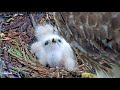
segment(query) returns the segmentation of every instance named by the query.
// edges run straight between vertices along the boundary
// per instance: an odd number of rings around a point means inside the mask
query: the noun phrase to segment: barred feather
[[[64,36],[69,42],[73,42],[71,43],[75,48],[76,46],[75,42],[77,43],[77,47],[80,49],[81,53],[84,53],[83,57],[82,55],[81,57],[80,52],[76,54],[78,54],[83,62],[87,65],[87,62],[89,65],[87,66],[91,65],[91,67],[95,69],[98,76],[99,77],[120,77],[120,59],[119,61],[120,53],[120,12],[56,12],[54,17],[55,17],[61,30],[61,32],[67,31],[70,36],[67,38],[65,34]],[[68,38],[73,38],[71,39]],[[71,40],[73,41],[70,41]]]

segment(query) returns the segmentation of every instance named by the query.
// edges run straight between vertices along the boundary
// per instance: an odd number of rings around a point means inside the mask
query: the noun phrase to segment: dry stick
[[[34,16],[31,14],[29,15],[32,23],[34,30],[36,28],[37,24],[35,21]]]

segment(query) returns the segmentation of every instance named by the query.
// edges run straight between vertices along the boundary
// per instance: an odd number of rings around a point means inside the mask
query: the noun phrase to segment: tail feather
[[[111,64],[112,69],[111,72],[107,72],[99,68],[94,69],[96,70],[97,77],[100,78],[120,78],[120,67],[114,64]]]

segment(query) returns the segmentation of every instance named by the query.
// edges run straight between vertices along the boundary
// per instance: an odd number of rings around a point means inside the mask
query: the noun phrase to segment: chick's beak
[[[53,37],[52,42],[55,43],[56,43],[56,41]]]

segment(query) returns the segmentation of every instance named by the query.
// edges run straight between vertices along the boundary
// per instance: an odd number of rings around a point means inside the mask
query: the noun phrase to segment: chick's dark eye
[[[61,44],[61,40],[59,39],[58,40]]]
[[[48,41],[47,42],[46,40],[45,45],[48,45]]]

